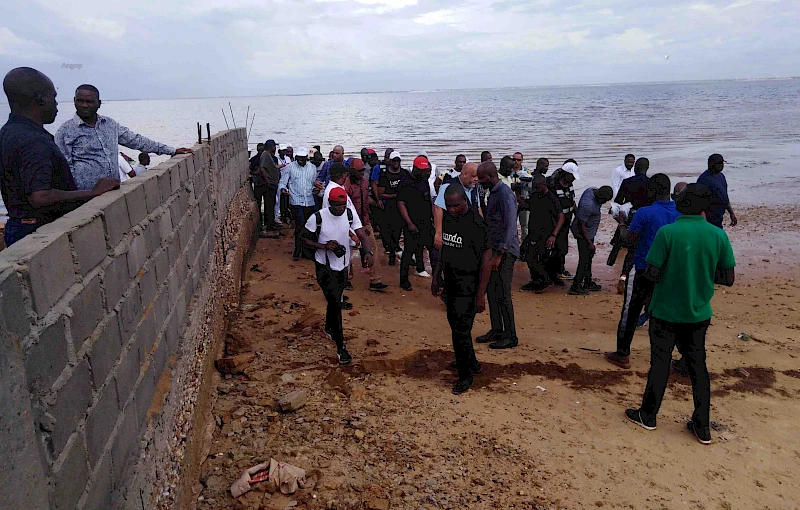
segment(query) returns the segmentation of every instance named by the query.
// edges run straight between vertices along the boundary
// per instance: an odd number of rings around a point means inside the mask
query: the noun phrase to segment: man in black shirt
[[[548,179],[548,186],[550,190],[558,199],[565,217],[565,225],[570,226],[576,208],[575,197],[574,182],[579,179],[579,167],[574,159],[567,159],[561,168],[556,170]],[[556,246],[559,258],[559,275],[563,278],[569,280],[574,276],[565,269],[565,262],[569,247],[568,238],[568,228],[562,228],[557,237]],[[563,286],[563,281],[557,280],[556,285]]]
[[[644,157],[636,160],[634,166],[634,171],[635,175],[624,180],[614,200],[618,204],[623,205],[627,203],[631,203],[631,210],[627,215],[620,213],[617,217],[617,222],[621,225],[630,225],[636,210],[651,205],[650,199],[648,195],[648,188],[649,178],[646,173],[649,169],[649,159]],[[635,246],[629,246],[624,260],[619,285],[624,289],[624,284],[633,265]]]
[[[77,191],[68,163],[54,141],[54,137],[44,129],[42,125],[53,123],[57,113],[56,90],[51,80],[36,69],[22,67],[11,70],[3,79],[3,88],[8,100],[11,111],[8,122],[0,130],[0,189],[9,217],[5,229],[4,238],[6,246],[10,246],[42,226],[55,220],[94,197],[119,187],[119,180],[111,178],[100,179],[91,190]]]
[[[397,204],[397,194],[401,181],[410,173],[401,167],[401,157],[398,152],[394,151],[389,155],[390,165],[382,170],[377,183],[378,201],[384,200],[385,205],[382,214],[382,229],[387,230],[381,234],[386,241],[389,253],[388,266],[396,265],[396,256],[400,246],[400,237],[405,223],[399,211]]]
[[[423,277],[429,277],[424,265],[423,252],[427,248],[432,267],[435,267],[438,258],[434,246],[434,232],[432,214],[432,204],[428,179],[430,175],[430,165],[427,158],[420,156],[414,160],[411,174],[405,177],[398,188],[397,203],[398,209],[405,224],[403,231],[405,244],[400,266],[400,286],[403,290],[410,291],[412,287],[408,278],[409,267],[412,256],[415,258],[417,275]]]
[[[253,179],[255,199],[259,206],[260,222],[261,229],[275,231],[281,228],[276,224],[274,211],[276,202],[278,188],[280,180],[280,172],[277,166],[277,158],[275,157],[276,147],[276,142],[272,139],[265,141],[265,149],[261,155],[260,164],[257,171],[251,173]],[[263,200],[263,213],[261,206]]]
[[[258,171],[260,164],[261,155],[264,151],[265,147],[264,143],[257,143],[257,150],[256,154],[249,159],[249,167],[251,175],[250,181],[252,186],[253,183],[253,178],[252,174]]]
[[[553,193],[548,190],[547,181],[543,174],[537,173],[533,176],[531,196],[527,202],[531,213],[528,228],[526,259],[531,276],[531,282],[522,286],[522,290],[532,290],[538,293],[550,286],[555,282],[560,282],[558,275],[560,263],[559,254],[555,251],[556,241],[565,223],[565,217],[558,199]]]
[[[453,388],[453,393],[457,395],[467,391],[473,382],[472,373],[480,373],[481,367],[475,356],[472,340],[472,330],[475,314],[484,312],[486,305],[485,296],[491,271],[492,252],[490,248],[487,223],[469,207],[466,195],[462,186],[449,186],[444,192],[447,211],[443,220],[443,246],[441,256],[435,268],[431,288],[432,294],[440,297],[445,290],[448,321],[452,331],[452,341],[456,359],[455,366],[458,372],[458,381]],[[442,270],[444,274],[445,289],[441,287]]]

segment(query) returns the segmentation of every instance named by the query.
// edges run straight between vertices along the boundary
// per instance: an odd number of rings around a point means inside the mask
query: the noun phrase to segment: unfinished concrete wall
[[[248,166],[245,129],[223,131],[206,144],[195,146],[193,155],[175,157],[33,233],[0,254],[0,442],[5,466],[0,472],[0,508],[44,508],[65,509],[150,508],[173,500],[187,439],[192,436],[203,375],[213,361],[221,331],[224,298],[238,293],[238,269],[255,225],[257,217],[247,184]]]

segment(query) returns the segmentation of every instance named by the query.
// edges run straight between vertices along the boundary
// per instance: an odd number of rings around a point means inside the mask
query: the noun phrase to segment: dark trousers
[[[37,230],[44,223],[28,224],[23,224],[21,219],[10,218],[5,225],[4,238],[5,246],[9,247],[26,236]]]
[[[629,275],[633,267],[636,248],[632,247],[627,249],[627,252],[623,263],[621,275]]]
[[[624,356],[630,356],[630,348],[637,326],[638,317],[651,296],[654,288],[654,283],[645,277],[644,272],[638,273],[633,268],[626,282],[623,306],[620,320],[618,324],[617,337],[617,354]]]
[[[301,236],[304,230],[306,222],[309,218],[316,210],[316,206],[302,206],[294,205],[292,208],[295,219],[294,242],[294,247],[293,256],[300,256],[302,252],[303,240]]]
[[[382,238],[385,238],[390,253],[389,258],[393,257],[400,247],[400,239],[405,223],[397,209],[396,203],[387,203],[386,208],[383,213],[381,232]]]
[[[258,207],[260,218],[260,224],[262,228],[275,227],[274,216],[274,209],[276,201],[277,186],[267,185],[256,185],[254,188],[254,196]]]
[[[293,212],[293,206],[290,205],[290,199],[288,195],[280,194],[280,211],[281,221],[287,223],[292,220]]]
[[[342,318],[342,298],[345,285],[348,280],[348,269],[337,271],[332,270],[325,265],[316,262],[316,275],[317,281],[326,299],[327,303],[325,329],[331,336],[339,349],[344,347],[343,325]]]
[[[475,300],[475,295],[458,295],[462,292],[460,286],[448,287],[445,293],[446,297],[447,317],[452,333],[452,340],[458,371],[459,380],[471,378],[471,369],[478,364],[473,347],[472,336],[472,329],[476,313]]]
[[[706,363],[705,340],[710,320],[694,323],[674,323],[661,320],[651,316],[649,329],[651,348],[651,365],[640,411],[647,417],[656,416],[661,405],[667,384],[670,371],[673,349],[677,345],[678,350],[686,361],[692,386],[694,405],[693,421],[701,427],[710,427],[710,382]]]
[[[414,235],[405,228],[403,228],[403,235],[405,242],[403,254],[401,258],[400,269],[400,282],[408,282],[408,274],[412,256],[415,260],[417,273],[425,270],[424,259],[424,250],[427,248],[433,271],[438,260],[438,251],[433,246],[433,232],[429,229],[421,231]]]
[[[591,284],[592,280],[592,262],[594,255],[589,249],[589,241],[585,239],[579,238],[577,241],[579,256],[579,260],[573,284],[574,286],[587,285]]]
[[[499,333],[512,338],[516,338],[516,334],[514,314],[512,299],[512,283],[513,269],[516,258],[513,254],[506,253],[503,257],[498,271],[492,271],[487,289],[488,301],[492,331]]]
[[[556,253],[558,254],[559,264],[558,270],[561,274],[566,271],[565,263],[569,248],[568,236],[570,231],[569,226],[572,222],[573,213],[567,213],[565,216],[564,228],[561,229],[556,239]]]
[[[528,237],[528,242],[523,243],[526,247],[525,254],[525,258],[531,277],[531,281],[544,284],[557,280],[561,262],[561,258],[554,255],[547,258],[547,251],[544,245],[547,239],[539,239],[532,241]]]

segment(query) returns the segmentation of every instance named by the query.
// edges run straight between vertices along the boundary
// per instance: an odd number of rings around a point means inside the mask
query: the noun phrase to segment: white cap
[[[396,151],[393,151],[390,155],[389,160],[392,160],[396,158],[401,159],[402,159],[400,153]]]
[[[294,156],[297,157],[308,157],[309,153],[308,149],[304,147],[300,148],[294,152]]]
[[[562,166],[562,170],[563,170],[571,174],[575,177],[575,180],[580,180],[579,172],[579,168],[577,164],[570,162],[568,163],[567,163]]]
[[[287,149],[288,145],[284,144],[280,144],[279,146],[279,150],[285,151]]]

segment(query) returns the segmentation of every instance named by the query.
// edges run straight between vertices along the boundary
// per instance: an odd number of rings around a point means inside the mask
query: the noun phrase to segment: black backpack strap
[[[315,214],[316,225],[315,240],[318,242],[321,231],[321,227],[322,219],[321,215],[319,211],[317,211],[313,214]]]
[[[353,210],[348,207],[346,209],[349,225],[352,229],[352,224],[354,220],[353,212],[351,211]]]

